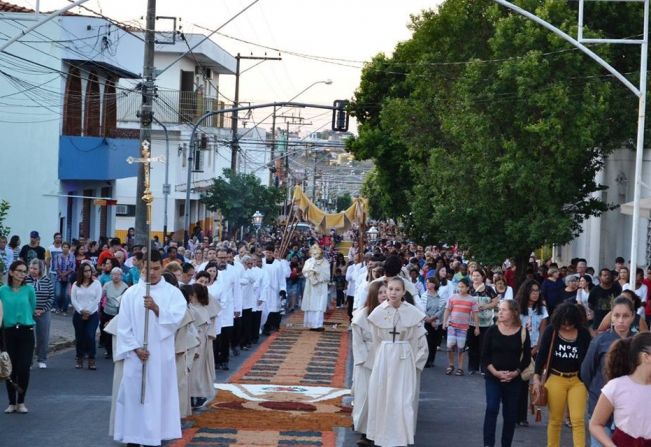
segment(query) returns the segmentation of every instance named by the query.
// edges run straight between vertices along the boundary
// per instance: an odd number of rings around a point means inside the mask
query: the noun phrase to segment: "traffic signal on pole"
[[[347,100],[335,100],[333,104],[332,125],[332,131],[344,132],[348,131],[349,123],[349,116],[347,111],[347,107],[350,101]]]

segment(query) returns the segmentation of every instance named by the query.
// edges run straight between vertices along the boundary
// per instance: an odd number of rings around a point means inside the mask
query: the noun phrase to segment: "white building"
[[[2,172],[0,183],[0,198],[7,200],[11,206],[6,225],[26,243],[31,230],[40,231],[44,246],[50,243],[53,232],[61,232],[67,240],[81,236],[95,238],[102,234],[111,234],[114,229],[110,207],[96,205],[95,198],[112,197],[116,179],[133,176],[137,170],[125,162],[127,157],[138,155],[138,134],[117,128],[116,99],[122,92],[119,86],[121,80],[138,78],[142,67],[143,43],[138,37],[101,18],[72,15],[66,15],[52,20],[12,45],[0,55],[0,98],[2,149]],[[6,40],[20,33],[42,18],[27,9],[0,1],[0,39]]]
[[[616,151],[609,156],[603,168],[596,176],[597,183],[607,185],[608,189],[598,194],[609,204],[620,205],[615,209],[607,212],[600,217],[592,217],[584,223],[582,234],[569,244],[562,247],[555,247],[554,254],[559,263],[568,264],[573,257],[587,258],[588,264],[597,270],[602,267],[613,268],[615,258],[620,255],[629,263],[631,252],[632,215],[630,203],[633,199],[634,185],[635,149],[624,148]],[[638,268],[651,265],[651,237],[650,218],[651,199],[643,199],[651,196],[651,191],[643,186],[642,192],[643,206],[641,210],[640,229],[637,245]],[[643,182],[647,185],[651,185],[651,151],[647,148],[644,153],[643,174]]]
[[[193,125],[204,112],[221,110],[232,106],[219,89],[219,75],[234,75],[237,60],[214,42],[198,34],[186,34],[187,44],[180,35],[174,44],[157,44],[155,50],[155,66],[159,73],[156,80],[158,92],[154,102],[154,116],[160,123],[154,123],[152,137],[152,156],[165,156],[167,163],[152,164],[151,190],[154,195],[152,225],[152,231],[162,239],[165,229],[176,238],[183,239],[189,143]],[[219,217],[200,203],[201,194],[225,168],[230,168],[231,154],[231,112],[207,118],[199,129],[197,140],[203,147],[195,152],[191,168],[190,221],[192,228],[198,222],[206,233],[216,233]],[[257,150],[266,141],[266,132],[258,128],[248,129],[239,128],[238,132],[241,138],[238,168],[242,172],[255,172],[267,185],[266,152]],[[129,228],[135,224],[136,177],[117,180],[115,196],[119,203],[116,212],[116,236],[124,238]],[[121,127],[139,129],[137,114],[142,99],[138,91],[121,96],[118,100],[118,117]],[[164,192],[166,169],[168,174],[169,193],[166,198]],[[167,139],[164,130],[162,124],[167,128]],[[192,53],[184,55],[192,47]]]

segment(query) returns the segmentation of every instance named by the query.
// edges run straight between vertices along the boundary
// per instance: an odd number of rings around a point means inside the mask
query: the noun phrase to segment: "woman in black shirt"
[[[493,447],[495,443],[496,422],[500,407],[502,403],[503,423],[501,446],[506,447],[511,446],[516,422],[516,417],[521,384],[520,374],[531,362],[529,333],[521,327],[519,304],[513,300],[502,300],[499,304],[498,311],[497,324],[488,328],[485,335],[481,358],[483,367],[486,372],[485,378],[486,394],[486,408],[483,431],[484,441],[483,445]]]
[[[551,318],[551,325],[546,328],[539,345],[533,382],[534,401],[536,400],[543,385],[547,391],[549,412],[549,420],[547,428],[547,447],[560,447],[560,432],[566,407],[569,407],[569,413],[572,429],[574,447],[585,447],[585,417],[587,401],[587,391],[579,376],[580,367],[586,355],[591,339],[590,333],[584,326],[584,319],[583,314],[575,304],[563,303],[556,308]],[[548,369],[549,373],[546,383],[541,383],[541,376],[551,348],[552,350]]]

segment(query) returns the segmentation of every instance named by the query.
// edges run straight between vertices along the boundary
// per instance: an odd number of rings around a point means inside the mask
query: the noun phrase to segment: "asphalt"
[[[51,352],[47,369],[33,368],[26,403],[30,411],[28,415],[0,414],[0,446],[74,447],[83,446],[113,447],[118,446],[107,434],[110,406],[113,367],[111,362],[98,353],[98,370],[94,371],[74,369],[74,335],[71,316],[53,315],[51,330]],[[420,404],[415,446],[481,446],[484,409],[484,379],[480,376],[448,377],[443,372],[446,365],[445,352],[441,351],[437,354],[436,366],[422,372]],[[544,423],[534,423],[531,417],[529,428],[516,428],[513,446],[546,446],[546,427]],[[230,371],[218,371],[216,379],[219,383],[227,381],[253,351],[248,351],[237,357],[231,357]],[[341,428],[337,431],[338,447],[355,447],[358,436],[349,428]],[[564,426],[561,446],[572,446],[569,429]],[[351,361],[352,355],[348,351],[348,383],[350,384]],[[498,419],[498,445],[501,425]],[[7,403],[3,394],[0,403]]]

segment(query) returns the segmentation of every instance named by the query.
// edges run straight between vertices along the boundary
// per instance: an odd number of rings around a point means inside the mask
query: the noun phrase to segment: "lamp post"
[[[258,234],[262,224],[264,216],[260,211],[256,211],[252,217],[252,222],[253,224],[256,228],[256,245],[258,242]]]
[[[372,226],[367,232],[367,234],[369,242],[374,243],[376,242],[379,232],[375,226]]]

